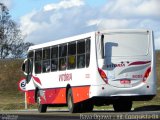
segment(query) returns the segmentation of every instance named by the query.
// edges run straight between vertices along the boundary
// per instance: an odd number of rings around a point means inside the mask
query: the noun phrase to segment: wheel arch
[[[35,99],[35,103],[37,103],[37,94],[39,90],[38,86],[37,88],[36,86],[35,93],[35,97],[34,97]]]
[[[71,89],[71,85],[69,84],[67,84],[66,89],[66,104],[67,102],[67,98],[68,90]]]

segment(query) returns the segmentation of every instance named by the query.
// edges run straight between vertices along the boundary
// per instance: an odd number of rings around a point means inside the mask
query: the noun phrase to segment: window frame
[[[46,47],[37,49],[36,50],[32,50],[33,54],[32,52],[33,59],[34,69],[35,74],[38,74],[52,72],[60,71],[69,70],[77,69],[88,68],[90,64],[91,46],[91,37],[87,37],[87,38],[77,40],[60,44],[58,44],[51,46]],[[45,60],[46,61],[48,61],[49,71],[44,71],[43,69]],[[69,62],[69,57],[74,57],[73,59],[74,62],[72,68],[71,65]],[[45,54],[44,55],[46,49],[47,52],[47,49],[49,53],[47,53],[49,57],[44,58]],[[80,60],[81,58],[83,62],[82,66],[78,65]],[[61,69],[63,60],[65,62],[64,64],[65,68],[63,69]],[[41,67],[41,69],[36,71],[36,67]],[[38,59],[38,55],[37,57],[38,53],[39,54],[39,58]],[[51,65],[55,65],[55,67],[53,66]],[[74,51],[71,50],[74,49]],[[83,51],[82,49],[83,47]],[[88,62],[87,60],[88,58]],[[72,46],[73,45],[75,46]]]
[[[81,39],[77,41],[77,69],[85,68],[85,63],[86,61],[85,61],[85,57],[87,57],[85,56],[85,44],[86,42],[85,42],[85,39]],[[78,45],[79,43],[84,42],[84,46],[83,49],[84,49],[84,52],[79,52],[79,46]],[[83,62],[81,64],[80,59],[83,59]],[[83,50],[80,48],[80,50]],[[82,47],[82,46],[81,46]]]
[[[35,50],[35,57],[34,61],[35,71],[34,69],[35,74],[41,74],[42,72],[42,48]],[[37,69],[41,69],[37,72],[36,71],[36,64],[39,63],[41,65],[37,67],[41,67]],[[41,52],[40,60],[39,58],[37,61],[37,53],[36,55],[37,52]]]
[[[86,68],[88,68],[90,64],[90,53],[91,53],[91,39],[90,38],[86,38],[85,50],[86,49],[85,54],[86,57],[85,57],[85,66],[86,66]],[[87,41],[89,41],[89,51],[87,51]],[[87,62],[87,55],[89,55],[89,58],[88,59],[89,59],[89,61]],[[88,64],[87,64],[88,63]]]
[[[47,73],[51,71],[51,48],[49,47],[44,47],[42,50],[42,73]],[[45,52],[50,52],[46,54],[45,53]],[[46,58],[46,56],[47,56],[47,57]]]
[[[68,46],[67,48],[68,44],[69,43],[64,43],[62,44],[59,45],[59,49],[58,53],[59,51],[58,56],[59,54],[58,58],[59,68],[58,66],[59,71],[63,71],[67,69],[67,58],[68,54],[67,56],[68,50]],[[65,49],[64,52],[65,50],[65,54],[63,55],[62,47],[66,48]],[[62,61],[64,58],[64,63],[62,63]]]
[[[68,46],[67,47],[68,47],[68,51],[67,51],[67,68],[68,70],[76,69],[77,66],[77,41],[68,42]],[[70,51],[69,50],[73,48],[69,48],[71,44],[72,45],[75,44],[75,52],[72,54],[69,53]],[[74,63],[73,63],[73,66],[69,63],[71,58],[71,57],[74,57],[74,60],[73,59]],[[72,60],[71,61],[72,61]]]
[[[51,72],[55,72],[59,70],[59,45],[55,45],[51,47]],[[54,65],[56,65],[56,69],[52,69],[52,62],[53,60],[57,60],[57,64]],[[56,55],[57,53],[56,57],[52,57],[53,53],[52,55],[53,50],[52,52],[53,48],[57,48],[57,52]]]

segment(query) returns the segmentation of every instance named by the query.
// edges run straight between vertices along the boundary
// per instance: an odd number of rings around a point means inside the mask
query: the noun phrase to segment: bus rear
[[[132,107],[132,101],[136,100],[140,101],[145,100],[151,100],[156,94],[156,71],[154,49],[154,43],[153,38],[152,31],[144,30],[114,30],[110,31],[102,31],[96,34],[97,59],[98,75],[97,73],[96,85],[91,89],[94,91],[92,95],[96,102],[98,99],[105,103],[109,103],[113,104],[115,111],[130,111]]]

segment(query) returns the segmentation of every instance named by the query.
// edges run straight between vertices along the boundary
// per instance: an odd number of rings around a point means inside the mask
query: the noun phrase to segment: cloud
[[[102,19],[95,19],[87,21],[86,25],[89,26],[97,25],[95,26],[97,26],[101,23]]]
[[[108,0],[108,3],[102,9],[102,13],[104,14],[100,24],[98,24],[98,29],[105,29],[124,28],[143,29],[149,29],[154,31],[155,44],[156,48],[156,49],[160,49],[160,27],[159,29],[160,23],[160,11],[159,13],[160,8],[159,3],[160,5],[160,0]],[[95,20],[96,22],[96,19]]]
[[[125,29],[131,28],[132,29],[150,29],[154,31],[156,48],[160,48],[159,42],[160,34],[160,27],[159,29],[160,24],[159,20],[160,20],[159,6],[160,0],[107,0],[106,4],[95,9],[95,8],[87,5],[84,0],[62,0],[58,2],[60,3],[56,3],[45,5],[42,10],[37,11],[33,11],[25,15],[21,19],[21,26],[23,33],[28,35],[26,41],[37,43],[43,43],[48,41],[66,37],[96,30],[109,29],[116,29],[120,28]]]
[[[32,21],[32,19],[31,19],[36,13],[36,11],[32,11],[32,12],[22,17],[20,22],[22,31],[23,31],[23,34],[28,35],[35,31],[39,29],[40,25],[36,22]]]
[[[64,8],[62,9],[65,9],[75,7],[77,7],[85,4],[84,3],[82,0],[64,0],[58,3],[49,4],[44,6],[44,11],[56,10]]]
[[[113,29],[120,28],[118,29],[125,28],[129,28],[127,27],[132,26],[133,23],[137,21],[136,20],[132,20],[131,18],[131,20],[123,19],[103,19],[99,25],[98,26],[99,29]]]
[[[160,17],[160,11],[159,13],[160,8],[159,3],[160,5],[160,1],[158,0],[143,0],[142,4],[138,5],[135,10],[137,14],[139,14],[143,16],[144,15],[145,16],[146,15],[147,16]]]
[[[39,11],[32,11],[32,12],[27,14],[22,17],[21,18],[20,22],[21,24],[21,28],[24,35],[27,35],[26,40],[27,41],[33,42],[37,44],[37,43],[41,43],[61,38],[83,33],[97,29],[96,28],[96,26],[88,26],[86,25],[86,21],[88,21],[93,18],[97,16],[96,13],[92,13],[92,8],[90,9],[88,9],[88,7],[84,5],[78,6],[80,7],[75,7],[73,4],[72,7],[68,8],[59,9],[55,10],[55,9],[47,11],[43,10]],[[71,4],[73,0],[70,0]],[[56,4],[60,4],[62,1],[59,3]],[[77,0],[79,1],[81,0]]]
[[[160,8],[159,3],[160,5],[160,0],[108,0],[108,2],[104,7],[104,12],[108,11],[108,14],[109,16],[118,15],[117,17],[138,17],[142,18],[147,17],[152,17],[150,16],[158,18],[160,17],[160,11],[159,13]]]

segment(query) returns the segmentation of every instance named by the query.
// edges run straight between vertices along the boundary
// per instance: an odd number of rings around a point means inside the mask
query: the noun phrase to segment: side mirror
[[[24,73],[25,71],[25,63],[22,63],[21,69]]]
[[[24,75],[28,75],[28,59],[25,59],[23,63],[22,62],[21,70],[23,71]]]

